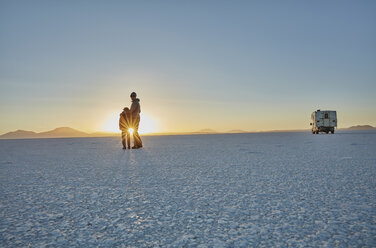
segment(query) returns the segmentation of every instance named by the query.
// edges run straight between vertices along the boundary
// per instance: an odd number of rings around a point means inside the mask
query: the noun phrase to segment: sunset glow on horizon
[[[146,114],[142,113],[141,114],[141,119],[139,131],[140,134],[146,134],[159,132],[158,127],[157,121],[151,117]],[[119,114],[121,113],[112,113],[109,118],[104,121],[102,126],[100,130],[99,131],[109,132],[116,133],[120,133],[119,126]]]
[[[337,110],[339,128],[362,124],[376,126],[376,69],[375,65],[376,49],[374,42],[376,38],[376,1],[354,2],[350,1],[280,2],[247,1],[236,4],[226,1],[209,2],[197,1],[181,3],[165,1],[142,2],[114,1],[22,1],[2,1],[0,8],[0,114],[0,134],[20,129],[41,132],[63,126],[67,126],[87,132],[120,132],[118,126],[119,115],[123,108],[131,105],[129,94],[135,90],[140,98],[141,110],[140,133],[171,132],[192,132],[208,128],[221,132],[237,129],[251,131],[309,129],[310,114],[317,109]]]

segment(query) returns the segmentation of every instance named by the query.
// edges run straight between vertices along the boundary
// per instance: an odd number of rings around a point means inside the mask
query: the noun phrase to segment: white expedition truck
[[[320,132],[324,132],[328,134],[329,132],[334,133],[335,127],[337,127],[337,116],[336,111],[332,111],[324,110],[326,111],[317,110],[311,114],[311,117],[312,123],[309,124],[312,126],[312,132],[313,134],[317,134]]]

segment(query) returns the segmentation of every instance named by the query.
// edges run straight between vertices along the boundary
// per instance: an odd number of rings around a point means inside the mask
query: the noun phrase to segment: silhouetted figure
[[[134,92],[132,92],[130,96],[132,101],[130,111],[132,123],[133,133],[133,137],[134,147],[133,145],[132,149],[137,149],[142,147],[142,142],[139,134],[138,131],[140,120],[140,111],[141,113],[140,101],[137,97],[137,94]]]
[[[119,128],[122,132],[122,139],[123,149],[126,149],[128,145],[128,149],[131,149],[130,133],[129,130],[131,127],[131,117],[129,108],[125,107],[120,115],[119,122]]]

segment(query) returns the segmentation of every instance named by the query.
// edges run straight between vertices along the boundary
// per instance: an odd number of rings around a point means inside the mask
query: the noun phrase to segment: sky
[[[337,110],[339,128],[360,124],[376,125],[376,1],[276,1],[157,1],[84,1],[80,0],[54,1],[8,1],[0,0],[0,134],[18,129],[38,131],[46,131],[63,125],[89,132],[118,130],[118,115],[124,107],[130,105],[130,92],[135,91],[140,99],[142,112],[140,128],[141,132],[176,132],[195,131],[206,128],[222,131],[237,129],[252,131],[299,129],[309,129],[310,115],[316,109]]]

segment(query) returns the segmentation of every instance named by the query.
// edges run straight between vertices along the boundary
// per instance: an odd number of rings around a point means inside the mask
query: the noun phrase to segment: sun
[[[134,129],[133,128],[129,128],[129,130],[128,130],[131,136],[132,134],[133,136]]]
[[[140,134],[145,134],[157,132],[159,128],[158,129],[158,124],[156,119],[145,113],[141,113],[141,118],[139,126],[139,130],[138,130]]]
[[[141,119],[138,132],[141,134],[146,134],[156,132],[158,131],[158,126],[156,120],[146,113],[141,113]],[[119,126],[119,113],[113,113],[104,121],[101,127],[101,130],[105,132],[120,133]],[[132,128],[132,132],[131,135],[133,133],[133,129]]]

